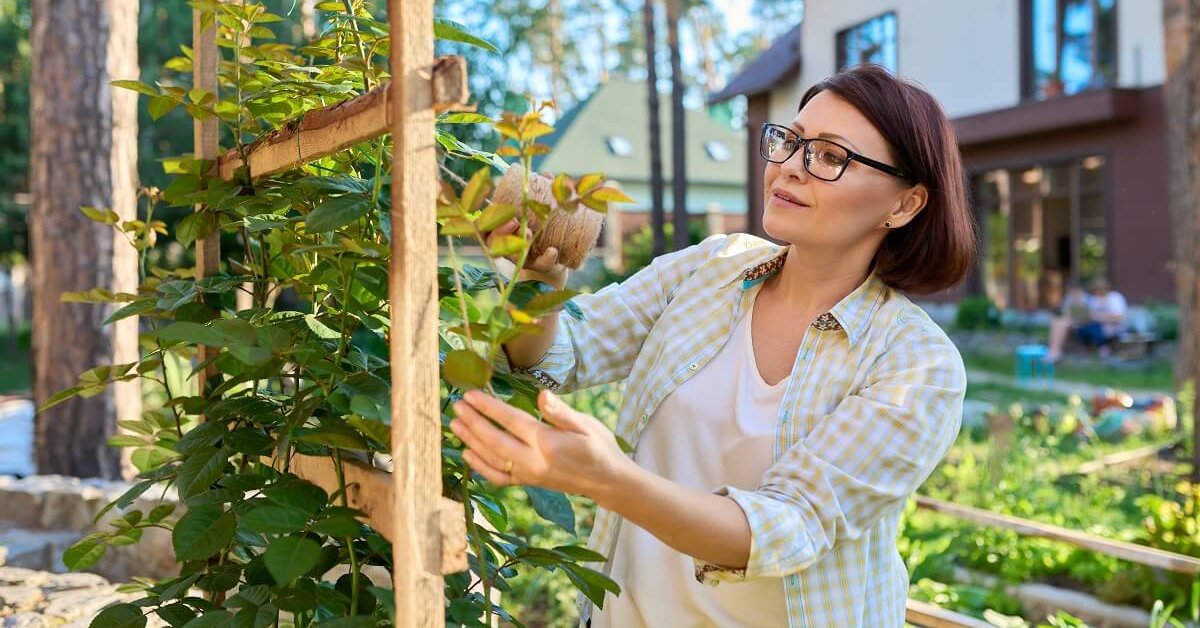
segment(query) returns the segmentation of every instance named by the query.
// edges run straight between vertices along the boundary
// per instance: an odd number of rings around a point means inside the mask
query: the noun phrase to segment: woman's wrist
[[[522,268],[516,274],[516,280],[537,280],[548,284],[559,290],[565,287],[567,280],[567,271],[565,269],[559,273],[549,273],[528,268]],[[512,280],[514,276],[515,264],[511,261],[505,258],[497,258],[495,261],[498,268],[508,279]]]

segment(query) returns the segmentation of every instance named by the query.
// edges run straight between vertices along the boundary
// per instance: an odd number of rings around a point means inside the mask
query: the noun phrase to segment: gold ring
[[[506,460],[504,468],[504,473],[508,475],[512,474],[513,461],[510,459]]]

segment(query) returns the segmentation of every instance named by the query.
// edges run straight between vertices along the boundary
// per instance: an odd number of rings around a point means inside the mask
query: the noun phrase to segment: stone
[[[16,585],[39,586],[47,582],[52,574],[16,567],[0,567],[0,585]]]
[[[44,597],[41,589],[37,586],[17,585],[0,586],[0,608],[8,609],[29,610],[35,607]]]
[[[90,588],[107,586],[110,583],[104,578],[96,574],[80,572],[78,573],[66,573],[50,574],[42,588],[55,591],[64,591],[76,589]]]
[[[2,618],[0,622],[0,628],[50,628],[53,624],[46,618],[40,614],[32,612],[25,612]]]
[[[48,596],[47,602],[41,612],[46,616],[64,622],[84,618],[94,617],[101,609],[108,605],[123,599],[122,595],[116,592],[116,587],[111,585],[94,588],[78,589],[54,593]]]

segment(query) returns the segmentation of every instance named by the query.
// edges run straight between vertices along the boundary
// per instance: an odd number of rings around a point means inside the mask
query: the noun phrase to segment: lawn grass
[[[1100,363],[1084,365],[1072,364],[1061,364],[1055,367],[1055,379],[1120,389],[1138,389],[1157,390],[1165,392],[1174,391],[1174,365],[1164,360],[1158,360],[1142,366],[1119,367]],[[1015,357],[1008,354],[971,353],[962,355],[967,368],[1012,376],[1015,371]]]
[[[31,388],[31,357],[27,348],[20,348],[16,354],[8,354],[5,349],[0,349],[0,394],[10,394],[28,392]]]
[[[972,382],[967,385],[966,398],[989,402],[995,404],[999,407],[1007,407],[1010,403],[1018,402],[1025,404],[1067,404],[1069,396],[1052,390],[1020,387],[998,382]]]

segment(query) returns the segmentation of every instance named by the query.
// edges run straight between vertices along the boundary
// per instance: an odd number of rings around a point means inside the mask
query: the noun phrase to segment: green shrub
[[[994,329],[1000,327],[1000,317],[999,312],[990,298],[982,295],[974,295],[965,297],[959,301],[955,319],[955,325],[958,329],[967,330],[973,330]]]

